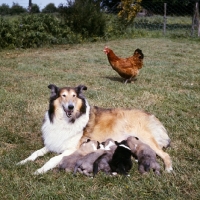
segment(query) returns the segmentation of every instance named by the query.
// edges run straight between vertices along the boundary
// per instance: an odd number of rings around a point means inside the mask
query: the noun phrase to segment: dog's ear
[[[59,88],[55,85],[54,84],[50,84],[48,87],[51,91],[50,99],[51,98],[57,96]]]
[[[87,87],[84,85],[79,85],[77,88],[78,93],[82,92],[82,90],[87,90]]]

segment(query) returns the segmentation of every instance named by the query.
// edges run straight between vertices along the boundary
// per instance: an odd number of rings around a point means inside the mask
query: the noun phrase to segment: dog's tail
[[[99,165],[99,163],[104,155],[106,155],[106,153],[103,154],[97,158],[93,164],[93,177],[96,177],[94,176],[98,173],[99,169],[98,171]]]

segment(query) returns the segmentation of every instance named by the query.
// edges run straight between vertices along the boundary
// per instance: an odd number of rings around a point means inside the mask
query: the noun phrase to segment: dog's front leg
[[[29,161],[33,161],[38,157],[43,156],[50,151],[45,147],[43,147],[43,148],[38,150],[33,153],[27,158],[17,163],[17,165],[21,165],[24,164]]]
[[[64,156],[67,156],[73,153],[75,153],[73,152],[77,150],[75,149],[73,150],[67,150],[65,151],[61,154],[52,158],[40,168],[37,170],[36,171],[34,174],[35,175],[42,174],[46,172],[51,169],[55,168],[61,161]]]

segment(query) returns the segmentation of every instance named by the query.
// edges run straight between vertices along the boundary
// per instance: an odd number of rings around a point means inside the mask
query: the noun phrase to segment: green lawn
[[[99,199],[137,199],[167,200],[192,199],[200,199],[199,187],[200,183],[200,64],[200,52],[199,43],[189,40],[173,40],[162,38],[158,39],[148,38],[138,38],[140,39],[120,40],[69,46],[57,46],[50,48],[45,48],[21,50],[5,50],[0,52],[0,112],[1,116],[0,125],[0,191],[1,199],[32,199]],[[60,87],[65,86],[76,86],[80,84],[85,84],[88,88],[85,94],[91,105],[106,107],[118,107],[143,109],[156,115],[165,126],[172,141],[172,147],[166,150],[172,158],[174,171],[171,175],[165,172],[162,160],[158,158],[161,168],[162,176],[155,176],[152,172],[143,176],[138,173],[136,162],[130,173],[130,177],[110,177],[100,173],[93,179],[80,175],[74,176],[69,173],[55,169],[43,175],[34,176],[33,172],[40,167],[49,159],[55,155],[53,153],[22,166],[16,166],[16,163],[30,155],[34,151],[43,146],[40,130],[44,114],[48,107],[50,92],[47,86],[51,83]],[[136,82],[124,85],[116,72],[109,66],[106,56],[103,52],[105,44],[113,49],[115,53],[121,57],[129,57],[137,47],[142,49],[145,56],[144,61],[144,66],[141,70]]]

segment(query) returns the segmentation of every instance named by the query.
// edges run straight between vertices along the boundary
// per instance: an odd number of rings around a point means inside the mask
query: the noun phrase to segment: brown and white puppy
[[[51,92],[48,111],[46,112],[42,127],[42,135],[44,142],[44,147],[34,152],[27,158],[17,164],[23,164],[29,161],[34,161],[37,157],[42,156],[49,152],[54,152],[60,154],[53,157],[39,169],[34,173],[37,174],[44,173],[51,169],[55,168],[60,162],[64,156],[67,156],[75,152],[80,146],[84,142],[88,139],[103,142],[110,138],[119,142],[126,139],[130,136],[138,137],[142,142],[149,145],[164,161],[166,169],[169,173],[172,169],[172,163],[169,155],[161,149],[170,145],[170,140],[166,130],[160,121],[153,115],[143,111],[135,109],[122,109],[124,108],[108,109],[100,108],[96,106],[90,107],[82,92],[88,88],[84,85],[80,85],[76,87],[66,87],[60,88],[52,84],[48,86]]]
[[[86,142],[82,144],[81,144],[80,148],[70,155],[68,156],[64,156],[60,163],[59,162],[59,166],[58,164],[59,169],[63,169],[67,172],[73,171],[76,163],[79,159],[88,154],[97,150],[99,143],[97,141],[91,140],[90,142],[90,140]]]
[[[150,169],[154,169],[152,170],[156,173],[154,174],[160,175],[160,166],[158,162],[156,160],[156,153],[151,149],[149,145],[143,143],[136,137],[135,137],[132,136],[127,138],[127,143],[130,148],[133,155],[135,157],[138,159],[138,169],[141,174],[143,174],[150,171]]]
[[[111,169],[109,163],[110,162],[117,147],[117,145],[116,145],[114,140],[110,139],[107,139],[106,141],[102,143],[105,149],[104,155],[103,153],[99,158],[96,158],[98,159],[94,162],[93,167],[93,176],[94,176],[100,171],[102,171],[106,173],[106,174],[110,174],[111,173]]]

